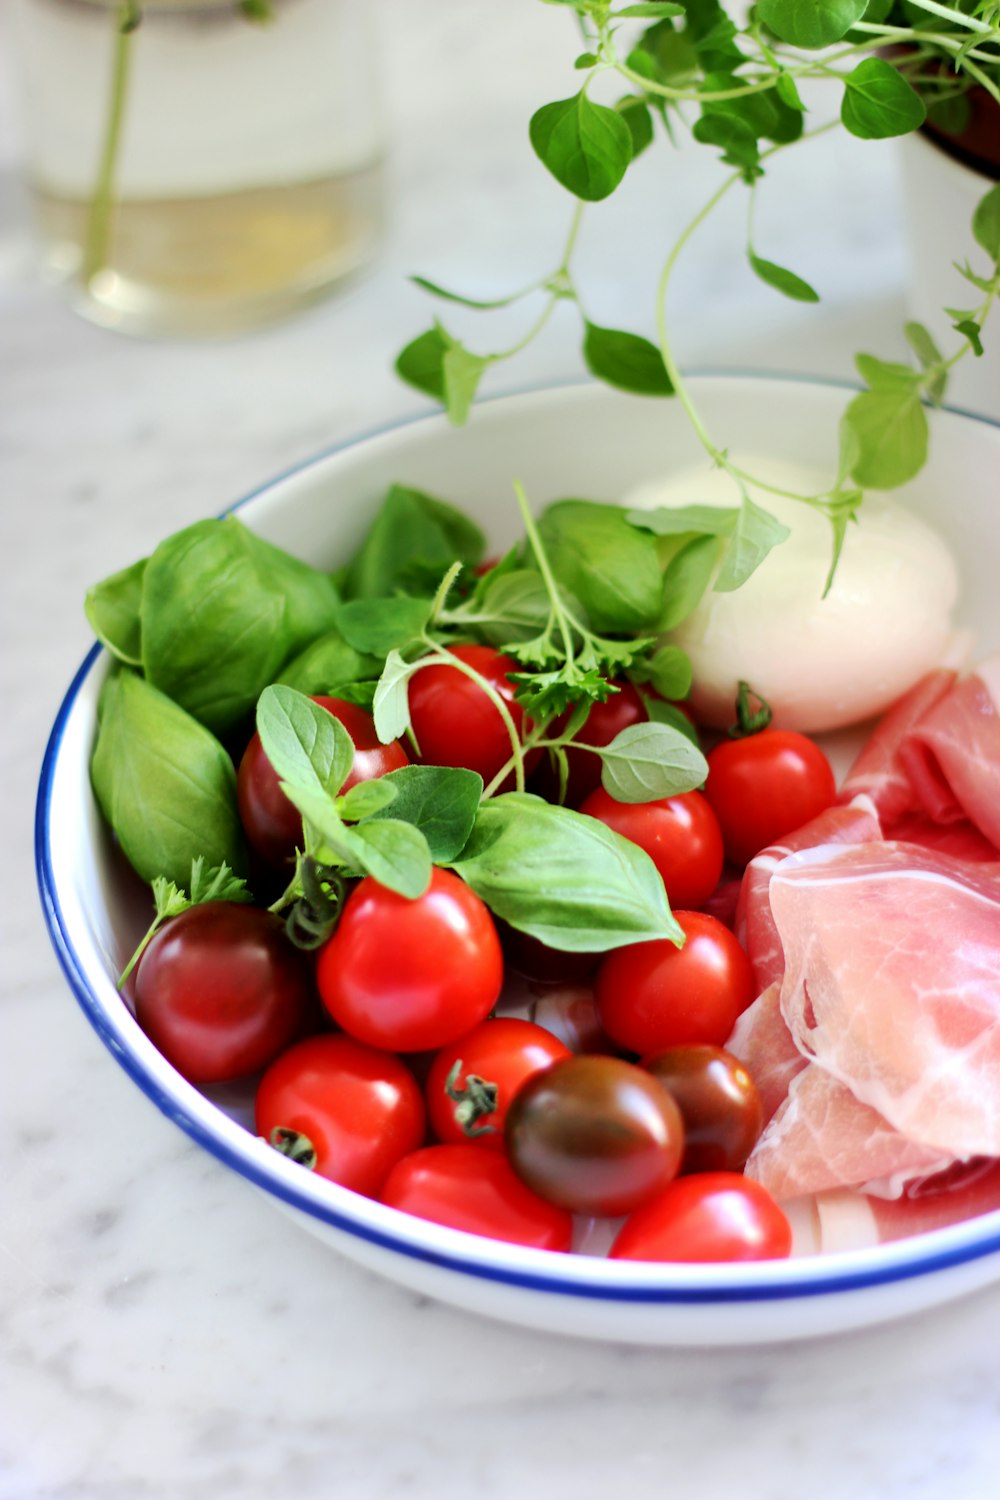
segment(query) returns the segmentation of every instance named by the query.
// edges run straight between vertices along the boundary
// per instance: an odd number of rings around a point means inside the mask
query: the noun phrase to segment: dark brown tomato
[[[644,1059],[642,1064],[670,1093],[679,1107],[685,1125],[685,1145],[680,1172],[737,1171],[743,1167],[760,1134],[763,1123],[762,1104],[755,1083],[740,1061],[724,1049],[709,1045],[691,1045],[672,1048]]]
[[[615,1216],[628,1213],[662,1190],[678,1172],[683,1149],[683,1124],[680,1111],[666,1090],[641,1068],[613,1057],[573,1056],[530,1078],[514,1097],[507,1114],[505,1140],[510,1159],[521,1180],[547,1201],[582,1215]]]

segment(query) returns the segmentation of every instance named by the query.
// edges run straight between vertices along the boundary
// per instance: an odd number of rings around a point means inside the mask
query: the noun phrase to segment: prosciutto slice
[[[796,1045],[780,1008],[780,982],[774,982],[741,1014],[725,1048],[742,1062],[755,1082],[761,1101],[764,1125],[768,1123],[786,1099],[792,1081],[809,1063]]]
[[[945,1228],[986,1213],[1000,1211],[1000,1162],[984,1161],[965,1169],[963,1176],[934,1191],[922,1190],[891,1201],[842,1190],[817,1195],[810,1203],[815,1224],[815,1238],[810,1250],[830,1253],[846,1249],[852,1250]]]
[[[921,719],[948,697],[957,679],[957,674],[950,670],[940,669],[927,674],[886,713],[850,768],[841,789],[841,801],[848,801],[861,794],[869,797],[881,819],[889,822],[914,808],[913,791],[901,752]]]
[[[797,1047],[909,1140],[959,1158],[977,1155],[1000,1156],[1000,863],[974,865],[909,845],[886,843],[806,851],[784,860],[771,877],[769,902],[787,963],[780,993],[781,1009]]]

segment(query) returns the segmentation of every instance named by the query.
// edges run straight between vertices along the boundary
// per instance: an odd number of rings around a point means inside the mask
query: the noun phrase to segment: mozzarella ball
[[[695,679],[690,703],[703,724],[723,729],[732,723],[738,683],[743,679],[771,705],[776,726],[815,733],[838,729],[881,712],[946,656],[953,637],[951,618],[959,587],[956,563],[942,537],[901,503],[880,494],[867,495],[847,533],[833,584],[825,599],[822,595],[831,560],[832,532],[828,520],[813,507],[751,488],[752,498],[790,528],[790,534],[737,591],[720,593],[709,589],[693,613],[666,638],[690,654]],[[721,470],[699,468],[642,483],[622,500],[626,510],[689,505],[736,506],[740,500],[732,480]],[[740,467],[781,488],[820,494],[829,484],[828,477],[757,456],[736,459]]]

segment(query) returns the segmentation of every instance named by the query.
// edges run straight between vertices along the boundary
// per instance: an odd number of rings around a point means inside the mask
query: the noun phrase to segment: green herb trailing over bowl
[[[465,422],[480,379],[492,367],[519,354],[565,300],[576,305],[582,318],[582,355],[589,372],[613,386],[644,396],[678,398],[709,458],[732,478],[740,507],[737,525],[748,547],[773,545],[774,518],[751,500],[748,486],[800,500],[827,516],[833,535],[832,577],[848,527],[867,488],[892,489],[909,481],[925,463],[929,433],[925,405],[941,403],[954,364],[982,355],[984,328],[1000,292],[1000,184],[984,194],[971,224],[983,261],[958,267],[970,288],[969,306],[947,309],[958,340],[944,353],[921,323],[906,324],[913,365],[859,353],[856,364],[866,388],[850,402],[841,420],[839,472],[829,489],[809,495],[782,490],[740,467],[702,419],[676,361],[667,312],[669,286],[678,258],[721,200],[742,185],[748,192],[746,254],[750,270],[777,292],[802,303],[819,301],[819,293],[797,272],[769,258],[755,242],[753,212],[758,187],[775,155],[840,125],[857,138],[879,140],[915,132],[928,117],[959,125],[972,89],[984,90],[996,107],[1000,131],[1000,9],[995,0],[809,0],[761,0],[744,19],[716,0],[614,5],[605,0],[542,0],[574,12],[585,44],[574,65],[586,77],[578,93],[538,108],[528,126],[533,150],[559,183],[577,199],[560,264],[522,290],[487,301],[473,299],[418,276],[415,283],[434,298],[485,311],[540,297],[543,307],[523,338],[504,350],[477,354],[438,321],[404,348],[396,363],[401,378],[443,404],[454,423]],[[678,237],[664,261],[653,302],[656,339],[590,322],[572,266],[585,204],[609,197],[661,129],[670,144],[682,130],[720,156],[732,170]],[[816,80],[842,84],[840,119],[807,130],[804,92]],[[612,106],[594,101],[592,87],[609,77],[628,88]],[[651,22],[637,35],[635,21]]]

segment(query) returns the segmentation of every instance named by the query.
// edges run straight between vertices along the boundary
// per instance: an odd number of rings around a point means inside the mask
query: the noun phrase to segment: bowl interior
[[[100,1036],[144,1091],[203,1145],[274,1197],[306,1217],[378,1247],[401,1252],[465,1274],[533,1279],[545,1288],[585,1295],[737,1299],[823,1290],[836,1282],[915,1274],[1000,1248],[1000,1215],[875,1250],[742,1267],[645,1266],[525,1251],[412,1220],[303,1172],[253,1138],[246,1089],[200,1091],[177,1076],[142,1035],[115,987],[115,977],[149,919],[146,892],[117,857],[94,804],[87,773],[105,657],[95,649],[82,666],[60,711],[45,759],[38,806],[38,875],[50,933],[71,985]],[[534,507],[565,495],[615,501],[641,480],[692,465],[702,454],[677,403],[639,400],[587,385],[503,398],[478,406],[469,427],[455,431],[437,416],[386,429],[319,458],[265,486],[238,506],[241,519],[265,537],[319,566],[336,566],[361,541],[376,504],[392,481],[423,488],[462,507],[481,522],[498,550],[520,532],[511,482],[520,478]],[[953,411],[932,413],[932,453],[925,472],[905,492],[907,503],[946,533],[962,572],[961,624],[975,630],[978,655],[1000,646],[1000,612],[994,604],[994,561],[1000,524],[996,511],[996,476],[1000,471],[1000,427]],[[838,418],[851,392],[834,386],[778,379],[698,377],[691,386],[709,430],[736,455],[770,454],[834,474]]]

